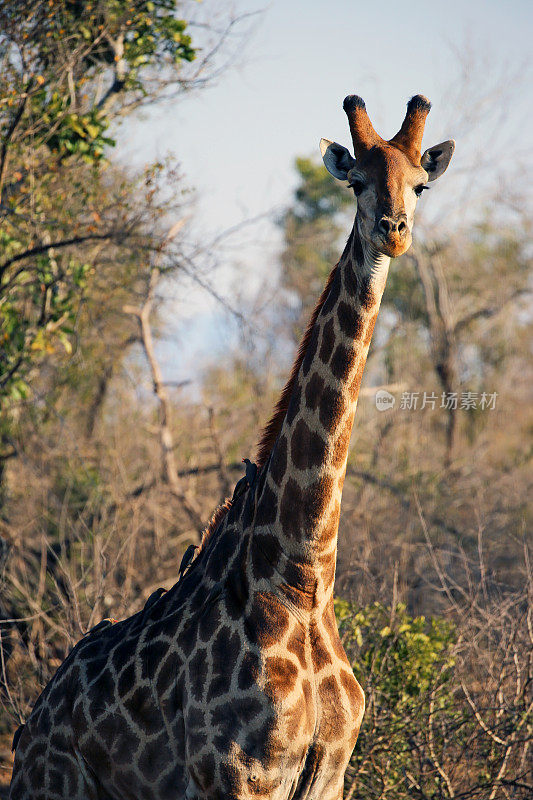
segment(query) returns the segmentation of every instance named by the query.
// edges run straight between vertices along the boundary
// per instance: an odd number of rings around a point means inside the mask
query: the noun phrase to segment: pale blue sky
[[[457,179],[467,157],[488,161],[500,170],[515,169],[531,138],[531,43],[533,31],[533,3],[522,0],[452,0],[431,4],[420,0],[365,2],[358,0],[273,0],[267,5],[256,0],[240,0],[233,5],[236,11],[265,10],[255,21],[254,30],[236,64],[214,86],[169,106],[130,128],[128,146],[122,151],[136,165],[171,152],[179,158],[188,183],[199,191],[195,228],[206,236],[287,203],[295,184],[293,165],[296,155],[317,153],[321,135],[349,145],[348,127],[341,103],[346,93],[362,94],[377,131],[389,139],[400,127],[408,98],[417,92],[427,95],[433,103],[423,142],[428,146],[450,137],[457,138],[455,165]],[[256,252],[249,240],[240,253],[257,279],[273,268],[280,235],[272,225],[258,230]],[[430,193],[427,210],[446,195],[450,201],[454,177],[451,168],[446,182]],[[481,98],[488,114],[483,130],[469,122],[472,106]],[[493,98],[485,95],[492,85],[498,86],[504,77],[507,91]],[[472,79],[467,96],[458,89],[463,72]],[[489,123],[499,130],[507,122],[507,137],[498,142]],[[219,285],[227,287],[231,271],[222,271]],[[512,156],[502,165],[502,152]],[[501,146],[511,141],[512,153]]]

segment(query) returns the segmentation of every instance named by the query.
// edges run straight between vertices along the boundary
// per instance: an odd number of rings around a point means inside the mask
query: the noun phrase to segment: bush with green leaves
[[[359,739],[345,776],[345,800],[407,800],[414,797],[423,800],[465,797],[482,800],[525,799],[532,788],[531,771],[527,757],[533,738],[533,729],[527,623],[522,616],[519,629],[511,630],[511,615],[502,614],[501,624],[484,610],[481,625],[459,620],[454,624],[445,619],[410,616],[402,603],[390,608],[377,602],[361,608],[342,600],[336,600],[336,611],[341,637],[356,676],[366,695],[366,709]],[[481,636],[493,640],[484,642],[482,653],[493,655],[490,663],[473,654]]]
[[[443,620],[409,616],[402,604],[391,610],[377,602],[360,610],[345,601],[336,600],[336,609],[340,632],[355,674],[366,694],[366,712],[358,744],[347,771],[346,780],[349,797],[351,786],[355,787],[355,797],[379,797],[402,798],[410,796],[406,793],[406,776],[419,773],[416,744],[427,732],[420,723],[428,717],[432,702],[441,708],[449,705],[453,693],[452,680],[454,662],[452,651],[456,633],[453,625]],[[436,797],[440,779],[433,768],[423,771],[429,797]]]

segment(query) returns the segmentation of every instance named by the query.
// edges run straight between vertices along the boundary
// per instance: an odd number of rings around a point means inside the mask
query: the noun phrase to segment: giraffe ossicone
[[[411,99],[399,133],[387,142],[376,134],[361,99],[352,95],[343,102],[351,130],[355,159],[344,146],[322,140],[324,164],[336,178],[348,181],[358,199],[354,225],[341,258],[331,274],[311,318],[281,398],[259,441],[255,470],[250,462],[242,487],[216,512],[199,548],[185,557],[180,579],[170,591],[154,593],[142,611],[125,620],[100,627],[78,643],[41,694],[25,726],[18,734],[10,800],[64,800],[152,798],[156,800],[341,800],[343,776],[358,735],[364,711],[364,695],[352,671],[338,635],[333,606],[338,526],[343,482],[359,388],[391,258],[409,249],[415,206],[427,182],[440,176],[449,164],[455,144],[450,140],[420,153],[423,129],[430,104],[421,95]]]

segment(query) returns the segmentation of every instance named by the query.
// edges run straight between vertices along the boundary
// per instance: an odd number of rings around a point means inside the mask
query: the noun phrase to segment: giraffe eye
[[[426,186],[421,184],[415,187],[414,186],[414,191],[417,197],[420,197],[423,191],[428,189],[430,188]]]
[[[365,187],[365,186],[364,182],[358,179],[354,179],[350,186],[354,191],[355,195],[357,196],[361,194]]]

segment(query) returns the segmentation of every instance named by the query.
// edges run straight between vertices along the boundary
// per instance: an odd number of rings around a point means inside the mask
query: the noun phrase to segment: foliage
[[[513,622],[515,651],[511,657],[507,654],[509,617],[502,626],[494,619],[491,634],[494,660],[489,665],[480,661],[474,666],[472,643],[463,641],[476,628],[479,637],[481,629],[465,616],[454,624],[441,618],[408,615],[404,604],[387,607],[378,602],[362,607],[338,599],[335,604],[340,633],[356,676],[366,694],[365,717],[358,742],[345,776],[345,798],[404,800],[413,797],[433,800],[466,796],[478,798],[497,797],[504,779],[512,798],[526,797],[528,790],[528,770],[524,763],[531,741],[531,706],[528,698],[527,647],[527,629]],[[502,676],[513,659],[520,676],[518,688],[526,694],[518,700],[506,695],[510,688]],[[481,688],[478,684],[485,668],[487,673]],[[491,671],[498,663],[499,679]],[[517,648],[518,641],[524,633],[526,640]],[[489,631],[484,620],[484,636]]]
[[[352,665],[356,676],[367,682],[374,671],[380,675],[380,686],[375,688],[382,693],[394,715],[408,713],[418,707],[418,700],[430,689],[437,670],[442,673],[440,679],[445,683],[449,678],[453,660],[449,655],[449,649],[454,640],[454,625],[435,618],[412,617],[406,612],[405,604],[399,604],[392,610],[377,602],[355,613],[352,604],[337,598],[335,605],[336,614],[345,645],[349,651],[355,643],[359,649]]]
[[[137,246],[144,213],[141,203],[132,204],[127,196],[134,191],[134,182],[118,191],[104,157],[116,141],[107,133],[117,113],[122,116],[141,102],[152,102],[173,77],[177,81],[183,64],[193,61],[196,52],[186,31],[187,23],[177,17],[177,0],[96,0],[85,4],[74,0],[45,0],[15,4],[1,0],[0,5],[0,58],[2,65],[0,81],[0,215],[2,254],[0,262],[0,330],[3,346],[0,362],[0,396],[13,403],[28,395],[28,381],[32,368],[60,349],[72,354],[82,300],[90,295],[100,263],[95,262],[95,243],[106,242],[123,250]]]
[[[297,301],[294,330],[295,341],[300,338],[304,325],[329,273],[339,257],[339,240],[346,227],[346,218],[342,213],[353,207],[353,199],[344,186],[333,180],[323,165],[318,165],[310,158],[297,158],[295,164],[299,182],[294,195],[294,202],[286,212],[281,221],[284,233],[284,247],[281,257],[282,268],[281,279],[282,285]]]
[[[405,774],[418,774],[418,768],[415,742],[425,736],[420,721],[428,716],[431,702],[439,708],[449,707],[453,701],[453,665],[452,648],[456,634],[453,625],[443,620],[409,616],[403,604],[390,609],[377,602],[359,610],[346,601],[336,600],[336,613],[342,638],[356,676],[366,694],[366,718],[372,722],[363,725],[359,741],[346,776],[347,787],[357,783],[357,797],[407,798]],[[433,768],[427,777],[424,788],[427,797],[439,797],[440,777]]]

